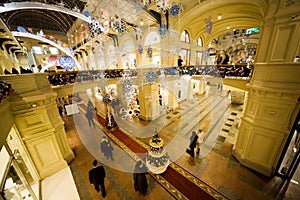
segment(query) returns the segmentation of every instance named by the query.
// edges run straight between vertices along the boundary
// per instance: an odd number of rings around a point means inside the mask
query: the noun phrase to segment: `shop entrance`
[[[300,159],[300,112],[299,112],[293,126],[290,134],[289,135],[286,145],[280,158],[279,163],[277,167],[277,175],[287,180],[289,180],[299,185],[300,181],[300,172],[298,169],[298,167]]]
[[[6,145],[2,147],[0,155],[1,167],[0,172],[1,170],[1,180],[0,184],[1,194],[1,198],[5,200],[18,200],[22,199],[29,200],[38,200],[38,199],[36,195],[30,185],[27,179],[23,173],[21,169],[20,162],[14,158],[10,152],[9,148]],[[38,190],[38,185],[36,185],[35,189]]]

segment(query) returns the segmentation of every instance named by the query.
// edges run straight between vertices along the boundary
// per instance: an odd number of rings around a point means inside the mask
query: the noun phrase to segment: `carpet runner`
[[[171,163],[165,172],[161,174],[148,173],[156,180],[174,196],[178,199],[189,199],[194,200],[203,199],[207,200],[218,199],[228,199],[223,195],[218,192],[214,189],[197,178],[176,164],[175,163]],[[144,162],[146,158],[147,149],[142,146],[125,133],[119,129],[115,129],[110,131],[111,134],[119,140],[133,152],[137,154]],[[105,119],[97,113],[95,117],[99,123],[103,126],[105,125]],[[79,104],[80,107],[85,110],[88,108],[85,104]],[[114,141],[110,134],[107,134],[108,137]],[[173,192],[174,188],[180,192],[174,191]],[[169,186],[172,185],[173,187]]]

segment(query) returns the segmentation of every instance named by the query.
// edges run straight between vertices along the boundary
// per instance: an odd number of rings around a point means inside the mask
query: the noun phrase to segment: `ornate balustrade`
[[[240,64],[238,65],[212,65],[190,66],[177,67],[157,68],[152,68],[151,70],[156,73],[157,76],[163,76],[186,75],[203,75],[207,76],[223,78],[231,77],[238,78],[238,77],[250,79],[253,71],[253,65]],[[113,69],[109,70],[92,70],[84,71],[50,72],[48,74],[48,79],[51,85],[55,86],[62,85],[70,84],[77,82],[92,81],[96,81],[102,78],[108,79],[115,78],[120,78],[124,76],[137,77],[138,73],[142,74],[146,69]]]

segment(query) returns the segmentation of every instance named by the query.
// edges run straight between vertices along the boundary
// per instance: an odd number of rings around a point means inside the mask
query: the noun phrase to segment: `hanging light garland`
[[[212,23],[211,19],[211,16],[209,16],[206,20],[205,18],[206,28],[207,29],[205,29],[208,34],[211,34],[212,30],[213,21]]]

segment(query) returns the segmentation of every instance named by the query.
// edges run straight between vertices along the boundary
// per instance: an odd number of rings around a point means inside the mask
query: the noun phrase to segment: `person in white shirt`
[[[197,155],[200,155],[200,151],[202,146],[202,144],[204,140],[205,135],[202,129],[199,129],[197,133],[198,137],[197,142],[197,153],[196,151]]]

